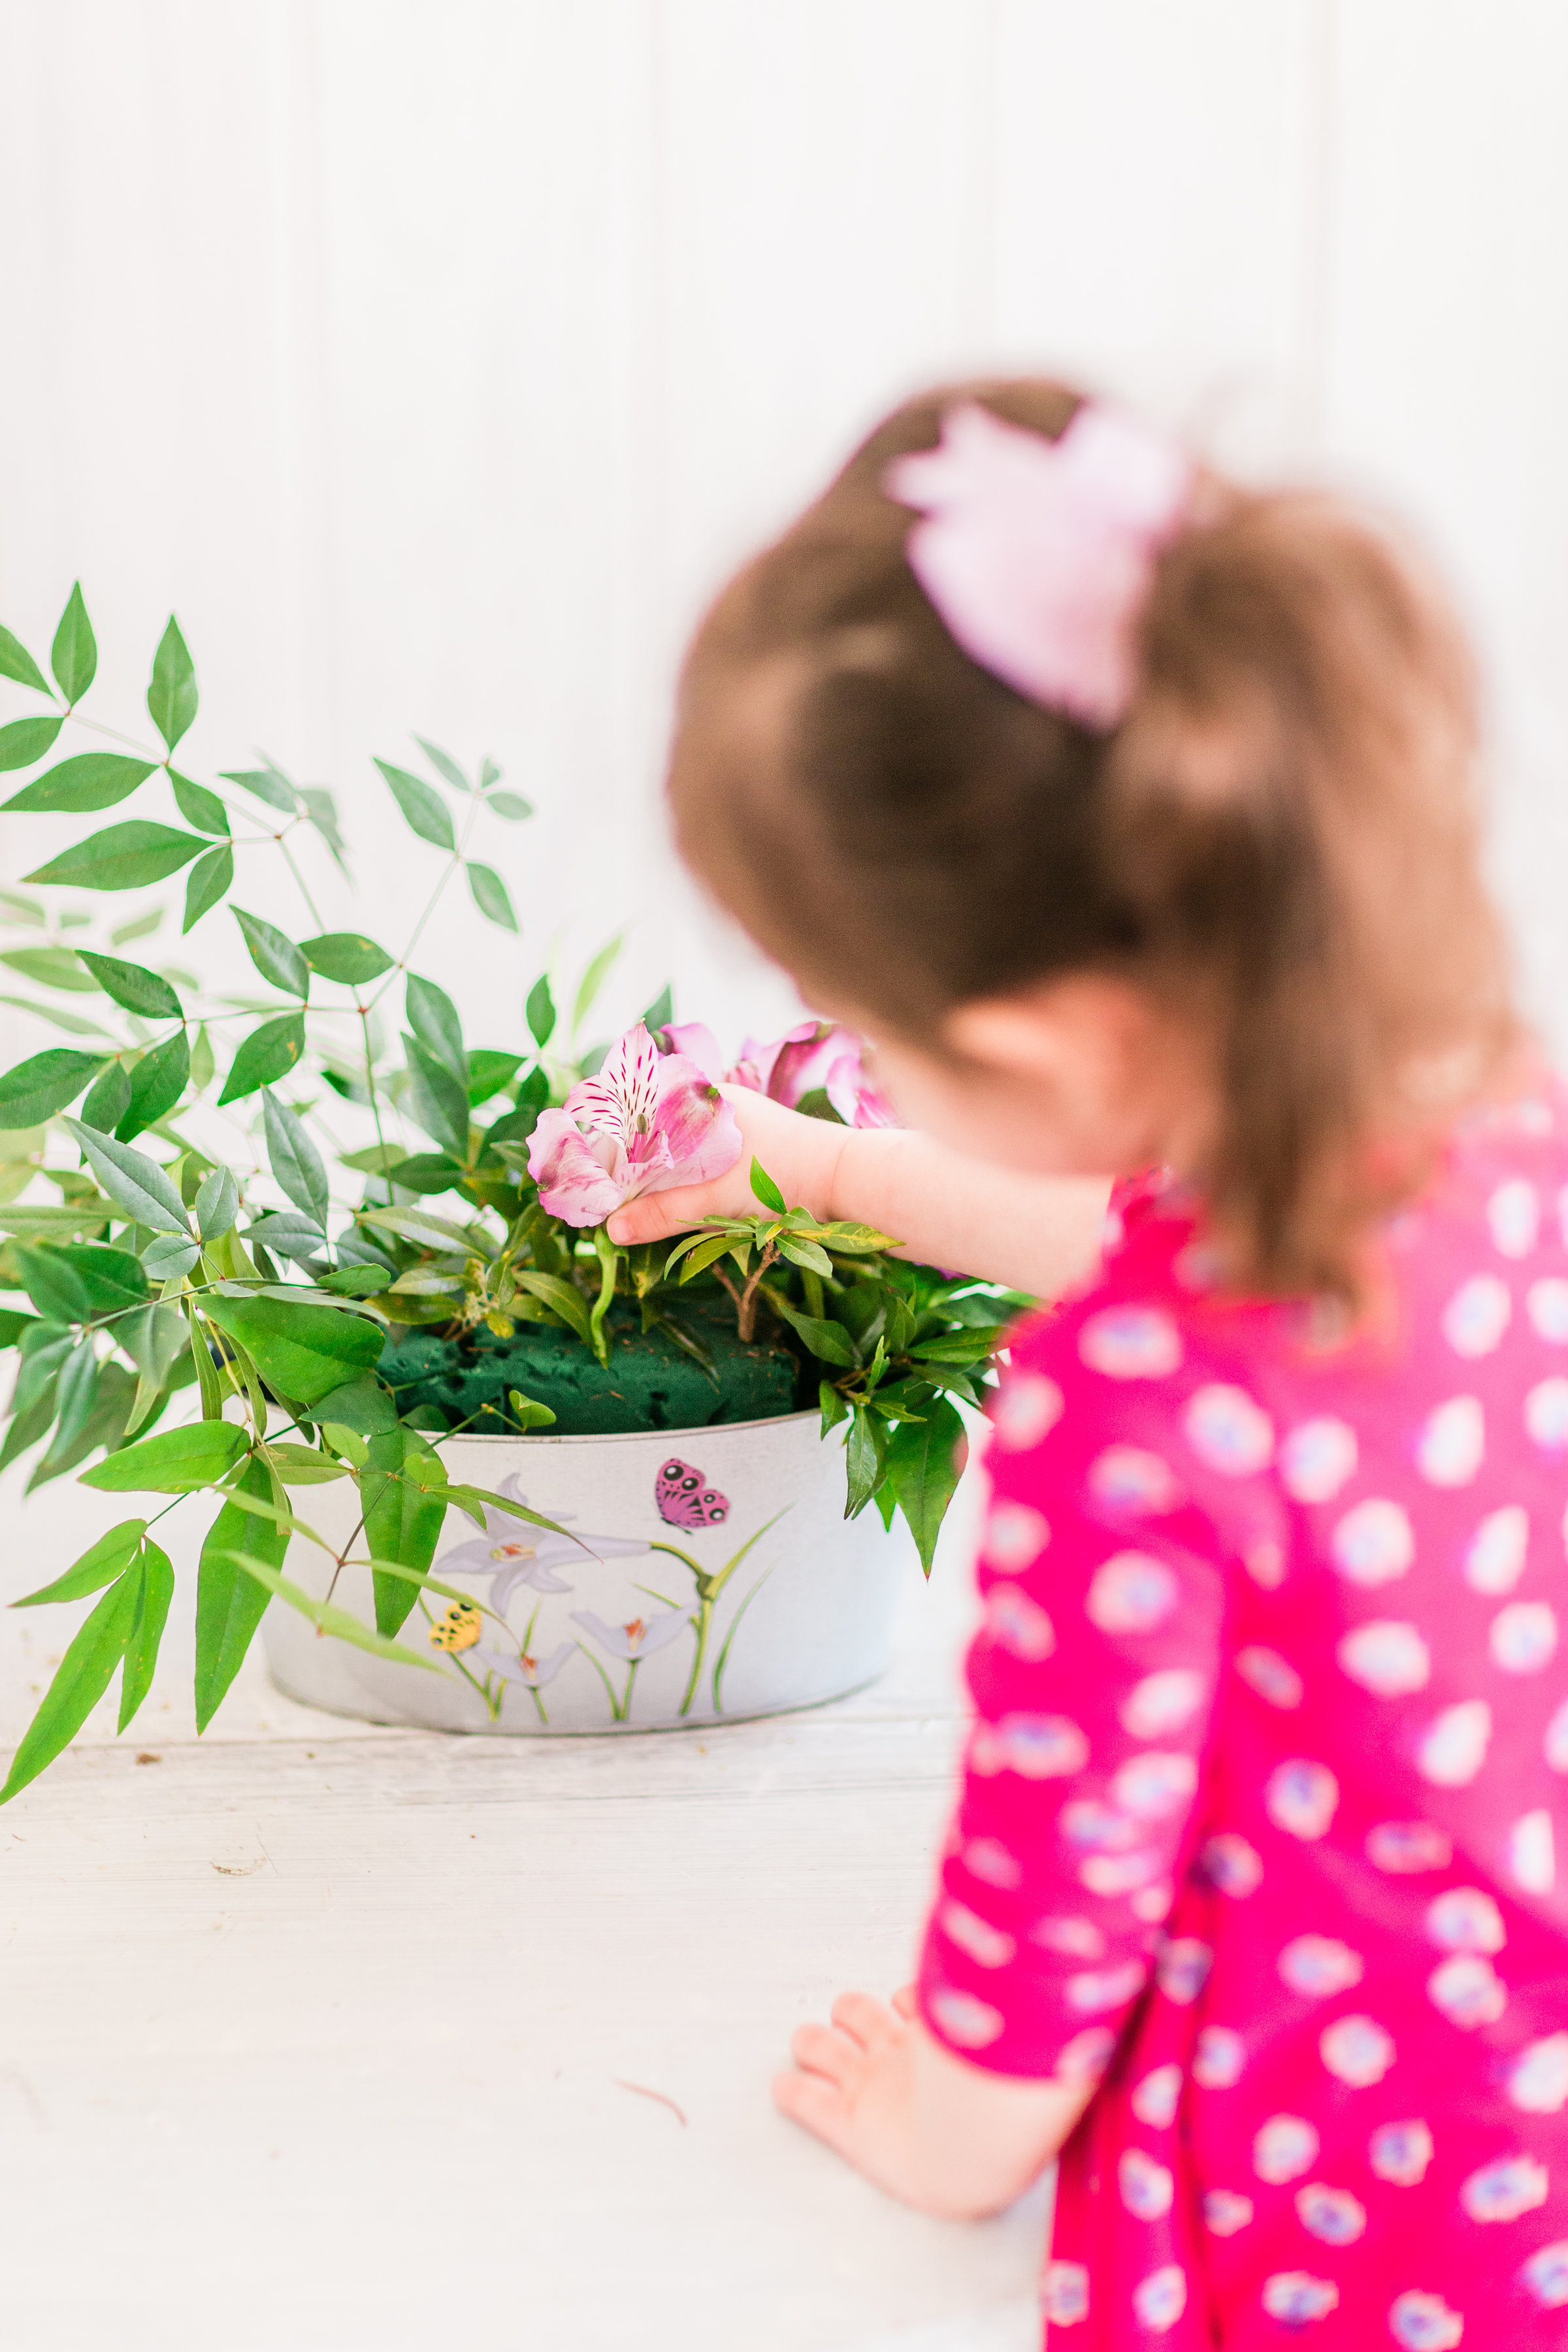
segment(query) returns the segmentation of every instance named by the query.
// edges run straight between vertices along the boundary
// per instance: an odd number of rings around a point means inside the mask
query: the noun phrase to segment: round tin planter
[[[430,1572],[495,1612],[483,1615],[425,1594],[398,1636],[439,1668],[425,1673],[318,1634],[299,1612],[274,1603],[262,1631],[272,1678],[293,1698],[342,1715],[447,1730],[530,1736],[704,1725],[816,1704],[863,1685],[885,1671],[908,1538],[886,1532],[874,1507],[846,1522],[842,1449],[821,1440],[816,1413],[683,1431],[593,1436],[458,1436],[441,1447],[452,1478],[521,1500],[569,1530],[561,1536],[492,1511],[484,1535],[463,1512],[448,1510]],[[310,1490],[306,1516],[333,1543],[348,1545],[357,1508],[357,1490],[347,1481]],[[321,1550],[295,1538],[285,1573],[321,1598],[331,1568]],[[338,1580],[333,1600],[374,1623],[368,1570],[350,1568]]]

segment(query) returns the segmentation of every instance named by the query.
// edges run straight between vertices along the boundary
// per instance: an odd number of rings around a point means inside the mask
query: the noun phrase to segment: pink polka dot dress
[[[1332,1348],[1309,1308],[1223,1299],[1208,1291],[1190,1201],[1135,1189],[1095,1287],[1023,1329],[997,1404],[987,1461],[993,1489],[978,1577],[986,1612],[968,1664],[977,1716],[921,1966],[921,2013],[942,2042],[984,2069],[1100,2086],[1064,2155],[1043,2302],[1049,2346],[1119,2352],[1303,2345],[1482,2352],[1568,2347],[1568,1903],[1556,1853],[1568,1833],[1568,1677],[1560,1640],[1568,1598],[1568,1107],[1555,1087],[1468,1123],[1428,1197],[1386,1232],[1394,1304],[1375,1337]]]

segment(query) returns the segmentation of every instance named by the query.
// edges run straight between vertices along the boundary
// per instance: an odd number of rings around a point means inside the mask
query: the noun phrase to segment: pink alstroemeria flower
[[[748,1038],[740,1060],[729,1075],[729,1082],[760,1092],[789,1108],[796,1108],[805,1096],[820,1089],[846,1125],[861,1128],[896,1127],[899,1122],[889,1101],[863,1073],[864,1041],[855,1033],[837,1024],[807,1020],[766,1046]]]
[[[598,1074],[577,1082],[563,1108],[544,1110],[531,1140],[529,1166],[545,1212],[577,1228],[598,1225],[625,1203],[647,1192],[702,1182],[726,1171],[742,1154],[742,1139],[731,1111],[702,1068],[679,1052],[661,1056],[640,1021],[616,1043]]]
[[[647,1621],[637,1617],[618,1626],[608,1626],[594,1611],[571,1612],[572,1622],[584,1627],[612,1656],[636,1662],[667,1645],[684,1630],[696,1612],[693,1606],[663,1612]]]

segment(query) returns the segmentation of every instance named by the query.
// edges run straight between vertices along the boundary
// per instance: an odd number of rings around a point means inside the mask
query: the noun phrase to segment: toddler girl
[[[721,596],[689,656],[672,769],[685,855],[816,1003],[877,1036],[879,1073],[911,1131],[847,1132],[737,1093],[747,1160],[715,1185],[645,1198],[615,1221],[617,1239],[649,1239],[706,1211],[744,1209],[751,1150],[797,1202],[900,1234],[914,1255],[1051,1293],[1099,1260],[1058,1306],[1018,1328],[994,1415],[965,1773],[915,1990],[889,2007],[855,1994],[798,2036],[778,2104],[893,2194],[948,2216],[994,2210],[1063,2149],[1044,2315],[1063,2347],[1399,2346],[1418,2352],[1568,2343],[1568,1909],[1555,1860],[1568,1744],[1560,1636],[1568,1474],[1568,1104],[1513,1024],[1499,934],[1478,877],[1470,684],[1461,644],[1431,583],[1381,530],[1321,497],[1242,491],[1115,412],[1033,381],[957,387],[898,410],[808,513]],[[1104,1173],[1120,1179],[1100,1252]]]

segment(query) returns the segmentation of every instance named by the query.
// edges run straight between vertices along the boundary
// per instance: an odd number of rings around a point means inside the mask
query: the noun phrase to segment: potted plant
[[[103,1494],[153,1497],[19,1607],[95,1598],[17,1751],[2,1795],[12,1796],[60,1752],[119,1672],[122,1731],[147,1692],[174,1583],[156,1528],[195,1494],[212,1508],[197,1569],[195,1714],[205,1727],[263,1622],[277,1678],[314,1702],[384,1719],[520,1732],[691,1723],[827,1697],[880,1670],[896,1559],[883,1533],[901,1513],[926,1568],[963,1457],[961,1403],[977,1404],[1013,1295],[899,1259],[890,1237],[794,1209],[753,1162],[754,1215],[710,1223],[668,1245],[617,1250],[604,1220],[635,1192],[721,1171],[741,1150],[710,1034],[674,1021],[668,991],[618,1041],[584,1052],[577,1042],[619,942],[589,965],[564,1038],[549,974],[535,980],[513,1038],[470,1046],[449,992],[410,965],[429,907],[400,957],[363,932],[323,929],[297,853],[304,837],[348,871],[332,797],[266,761],[198,782],[174,762],[198,706],[194,666],[173,618],[155,654],[147,704],[162,746],[136,747],[83,713],[97,650],[79,587],[53,640],[54,689],[18,639],[0,628],[0,673],[39,699],[0,730],[0,771],[38,771],[3,803],[11,819],[172,803],[90,832],[0,895],[6,996],[67,1035],[0,1074],[0,1344],[16,1361],[0,1465],[30,1455],[28,1491],[70,1471]],[[475,829],[531,815],[487,759],[474,776],[420,740],[423,767],[374,763],[405,821],[442,859],[429,905],[462,874],[481,916],[517,929],[500,872],[470,854]],[[184,933],[226,905],[261,987],[214,995],[181,968],[125,954],[161,926],[156,908],[101,934],[72,897],[138,889],[184,871]],[[766,1049],[750,1043],[728,1076],[820,1117],[870,1124],[887,1119],[847,1032],[811,1021]],[[300,939],[232,901],[237,859],[279,858],[310,919]]]

